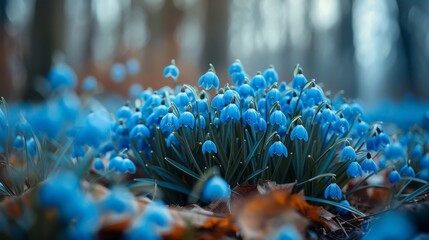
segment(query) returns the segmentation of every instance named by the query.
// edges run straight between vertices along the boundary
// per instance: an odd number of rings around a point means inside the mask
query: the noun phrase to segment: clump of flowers
[[[56,217],[67,230],[63,235],[74,239],[81,235],[94,236],[100,225],[83,226],[101,216],[120,218],[125,215],[136,219],[125,231],[125,239],[156,239],[171,227],[172,219],[165,205],[157,201],[149,203],[143,212],[138,213],[135,204],[126,204],[137,200],[134,196],[149,196],[173,204],[183,205],[196,202],[204,205],[216,200],[229,203],[234,188],[246,184],[254,185],[261,179],[279,183],[294,183],[293,193],[303,191],[307,201],[335,206],[335,212],[341,215],[351,213],[365,215],[351,206],[350,195],[363,189],[374,187],[392,189],[391,206],[397,206],[428,190],[429,166],[427,115],[421,126],[399,136],[388,134],[381,122],[367,123],[365,113],[358,102],[350,101],[339,95],[332,95],[326,91],[313,79],[308,79],[298,64],[290,77],[280,77],[273,66],[249,76],[239,60],[232,63],[228,72],[231,78],[227,83],[219,79],[213,66],[198,79],[198,86],[178,85],[180,71],[174,60],[163,70],[163,77],[174,80],[174,88],[164,87],[158,90],[143,89],[141,85],[133,85],[130,89],[131,98],[119,107],[104,106],[94,99],[101,87],[94,77],[88,76],[83,80],[81,88],[84,92],[80,98],[74,91],[77,85],[76,76],[71,68],[63,64],[56,64],[48,76],[50,87],[55,93],[46,105],[31,108],[9,115],[4,100],[0,113],[0,130],[7,134],[0,147],[3,159],[0,186],[2,197],[19,196],[36,187],[40,207],[46,211],[56,211]],[[129,76],[139,73],[139,63],[132,59],[124,64],[118,62],[111,67],[110,78],[120,84]],[[381,186],[366,184],[368,179],[377,174],[386,176],[388,182]],[[275,238],[297,236],[292,227],[280,229]],[[109,192],[100,197],[93,190],[96,183],[108,186]],[[411,182],[419,184],[413,193],[403,194]],[[8,236],[12,234],[0,227]]]

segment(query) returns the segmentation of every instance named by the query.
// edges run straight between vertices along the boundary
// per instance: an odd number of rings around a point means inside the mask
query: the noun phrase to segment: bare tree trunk
[[[204,37],[205,36],[203,48],[202,60],[201,63],[203,69],[208,68],[208,64],[211,63],[218,69],[225,69],[227,68],[228,60],[227,58],[228,54],[228,43],[229,35],[228,37],[229,14],[229,6],[230,2],[227,0],[210,1],[206,1],[206,11],[205,16],[206,16],[204,32],[205,31]],[[223,70],[220,72],[224,72]]]
[[[64,14],[64,0],[37,0],[35,4],[32,26],[31,30],[30,53],[26,66],[27,68],[27,83],[24,92],[24,100],[41,100],[44,98],[35,90],[35,86],[37,78],[46,76],[51,66],[53,58],[55,52],[61,49],[63,32]]]

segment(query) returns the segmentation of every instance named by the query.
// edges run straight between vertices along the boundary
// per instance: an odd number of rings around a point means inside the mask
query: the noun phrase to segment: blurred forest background
[[[0,94],[10,99],[38,100],[37,86],[55,61],[64,61],[76,69],[79,79],[91,74],[104,84],[106,89],[119,90],[126,96],[129,85],[140,82],[144,87],[158,88],[164,85],[173,85],[172,81],[162,77],[162,69],[174,58],[181,71],[180,83],[196,84],[198,77],[208,69],[208,64],[213,63],[223,82],[231,82],[227,74],[228,65],[239,57],[248,73],[253,76],[258,70],[262,71],[272,63],[283,81],[291,82],[293,67],[298,63],[303,67],[306,78],[314,78],[323,83],[325,88],[336,92],[343,89],[348,97],[358,97],[367,103],[375,103],[386,97],[400,99],[410,92],[418,99],[429,100],[429,1],[389,0],[304,0],[144,0],[0,0]],[[141,70],[138,75],[129,77],[120,85],[109,80],[110,67],[117,62],[125,62],[132,57],[140,61]]]

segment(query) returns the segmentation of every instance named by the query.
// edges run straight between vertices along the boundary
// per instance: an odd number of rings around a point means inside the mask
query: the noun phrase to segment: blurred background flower
[[[295,1],[291,0],[235,0],[203,1],[189,0],[0,0],[0,95],[10,99],[40,100],[47,97],[40,93],[41,77],[47,75],[50,68],[55,62],[65,62],[77,71],[79,82],[91,75],[101,82],[107,90],[119,90],[125,96],[131,84],[140,83],[145,87],[157,88],[173,82],[163,80],[162,69],[174,58],[181,70],[180,82],[195,84],[210,62],[216,67],[222,85],[230,80],[226,73],[230,63],[239,57],[247,69],[250,76],[272,64],[276,67],[280,79],[289,82],[292,77],[290,73],[296,62],[304,67],[309,78],[315,77],[334,93],[343,90],[348,97],[358,97],[366,103],[375,103],[386,97],[401,99],[408,92],[416,96],[415,102],[428,99],[429,93],[429,31],[429,1],[387,0],[366,0],[362,1],[318,0]],[[128,67],[128,75],[123,77],[123,67]],[[119,72],[116,66],[122,66]]]

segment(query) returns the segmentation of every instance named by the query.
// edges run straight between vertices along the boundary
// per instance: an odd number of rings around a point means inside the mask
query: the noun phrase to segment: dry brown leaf
[[[245,199],[239,203],[235,204],[232,211],[235,213],[236,221],[241,231],[241,234],[247,239],[262,239],[266,236],[273,233],[283,226],[288,225],[295,225],[299,231],[303,232],[307,226],[309,222],[305,217],[298,213],[298,212],[292,205],[291,201],[305,201],[302,199],[292,198],[293,195],[286,190],[278,190],[262,195],[256,195],[248,199]],[[297,202],[293,205],[299,205]]]
[[[252,185],[247,182],[245,182],[245,183],[241,185],[237,185],[237,186],[233,188],[232,193],[232,201],[233,201],[246,197],[253,195],[258,193],[257,187],[254,185]]]
[[[259,180],[257,185],[257,189],[260,194],[264,194],[272,191],[279,190],[285,190],[291,193],[292,193],[297,183],[297,181],[291,183],[281,184],[277,184],[277,183],[273,181],[263,180]]]

